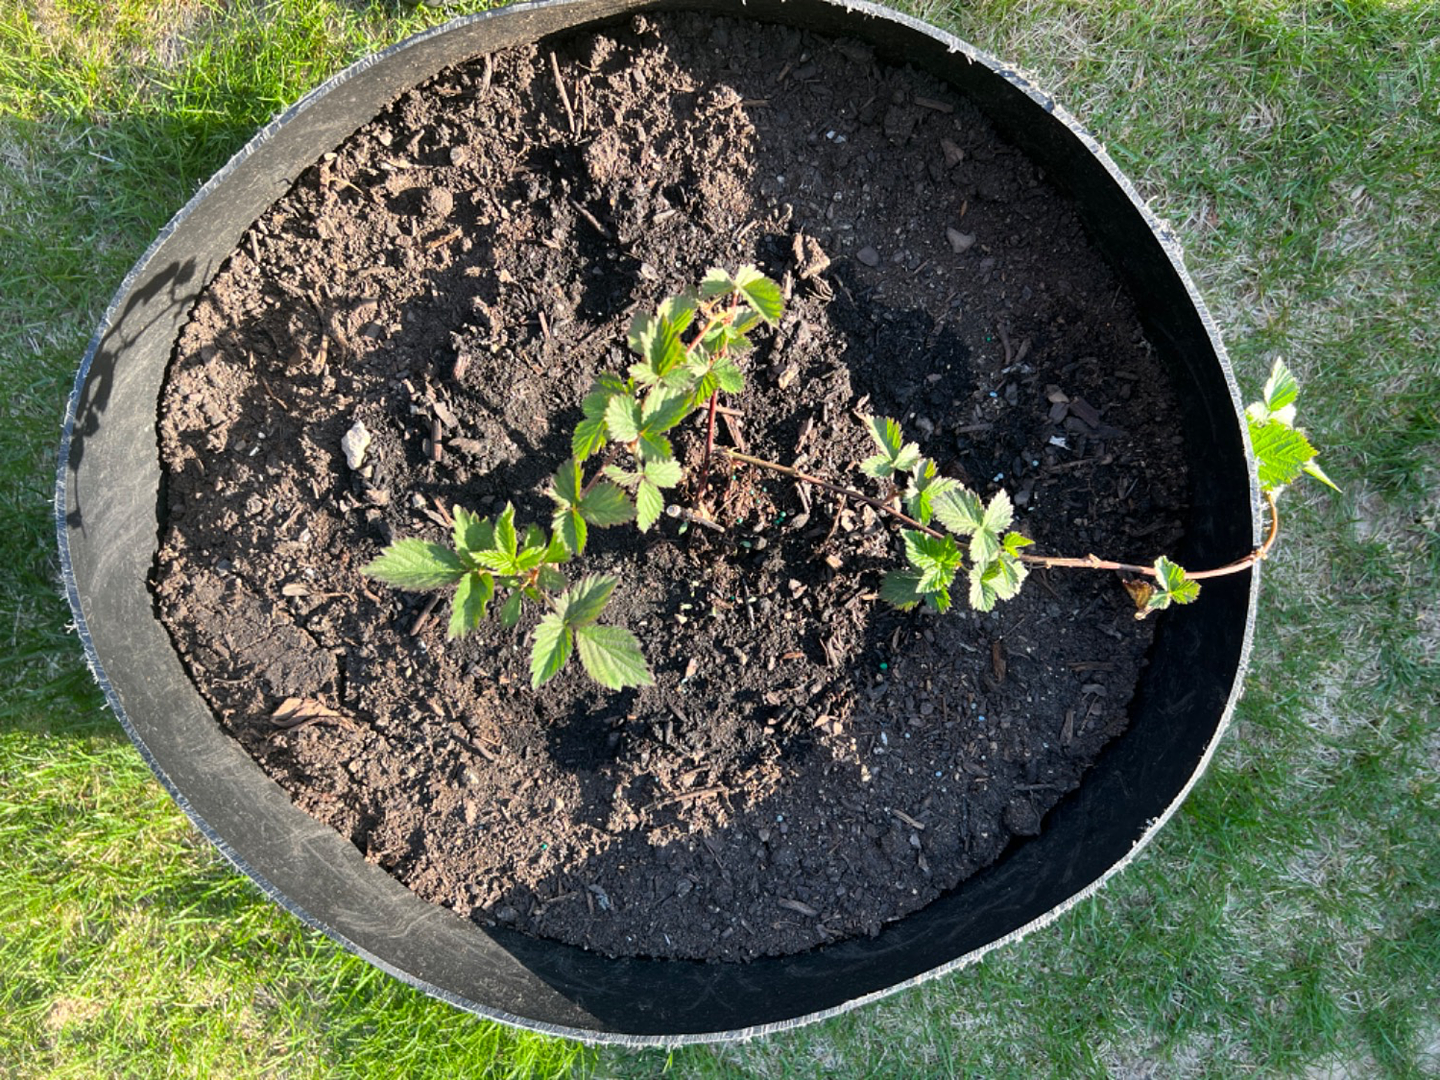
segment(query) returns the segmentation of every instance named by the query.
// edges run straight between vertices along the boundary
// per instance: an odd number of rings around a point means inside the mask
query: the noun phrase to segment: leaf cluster
[[[1299,385],[1283,361],[1277,359],[1263,388],[1261,400],[1248,405],[1245,413],[1261,490],[1267,493],[1277,493],[1304,474],[1310,476],[1335,490],[1339,490],[1315,460],[1317,452],[1303,431],[1294,425]]]
[[[631,632],[597,622],[618,582],[613,576],[589,575],[572,585],[560,567],[584,551],[590,530],[634,522],[643,533],[665,512],[664,490],[677,486],[685,476],[667,434],[716,394],[741,392],[745,379],[734,357],[751,346],[750,333],[761,324],[776,325],[784,307],[779,286],[751,265],[732,273],[712,268],[698,286],[667,298],[653,314],[639,313],[629,327],[627,341],[636,358],[624,376],[610,371],[597,378],[582,402],[582,416],[571,438],[572,456],[554,473],[547,493],[555,505],[549,533],[533,522],[522,530],[515,522],[513,504],[491,521],[454,506],[452,547],[412,537],[393,542],[361,572],[398,588],[422,591],[454,586],[448,637],[459,638],[475,630],[499,596],[501,626],[514,628],[527,600],[545,609],[533,633],[530,666],[533,688],[553,678],[576,652],[586,673],[609,689],[652,684],[653,677]],[[602,451],[605,457],[587,479],[585,462]]]
[[[904,441],[899,423],[891,418],[867,417],[866,427],[880,452],[861,463],[861,470],[870,476],[888,481],[895,490],[901,477],[907,479],[902,499],[906,512],[924,527],[938,521],[950,535],[906,529],[902,532],[909,569],[889,572],[882,582],[880,597],[906,611],[921,603],[938,612],[948,611],[952,603],[950,590],[968,555],[968,601],[975,610],[990,611],[998,601],[1016,596],[1028,572],[1019,557],[1021,549],[1032,542],[1018,532],[1007,531],[1015,513],[1009,495],[1001,489],[986,503],[979,495],[955,479],[939,475],[936,461],[921,456],[918,444]],[[969,540],[964,553],[956,539]]]

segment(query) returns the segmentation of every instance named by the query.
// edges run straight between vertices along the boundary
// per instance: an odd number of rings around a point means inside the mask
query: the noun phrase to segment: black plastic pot
[[[878,936],[744,965],[612,959],[476,924],[418,899],[331,829],[303,813],[221,729],[189,681],[155,613],[146,580],[157,548],[161,479],[156,430],[159,391],[175,338],[194,301],[248,228],[320,153],[337,145],[397,95],[446,66],[497,49],[646,9],[690,7],[841,34],[873,44],[881,58],[926,68],[969,96],[1075,203],[1088,231],[1138,302],[1148,333],[1186,405],[1192,483],[1183,564],[1218,566],[1257,542],[1256,492],[1234,382],[1217,333],[1182,265],[1179,247],[1092,138],[1024,77],[947,34],[871,5],[820,0],[757,0],[680,4],[625,0],[533,3],[451,23],[353,66],[308,96],[264,129],[188,203],[127,276],[89,346],[69,404],[58,474],[57,525],[66,587],[87,656],[114,710],[156,775],[207,837],[277,902],[354,953],[427,992],[482,1015],[538,1030],[593,1040],[676,1043],[753,1035],[834,1014],[974,961],[989,950],[1052,920],[1096,889],[1156,833],[1203,772],[1230,716],[1249,649],[1257,580],[1249,573],[1207,583],[1202,603],[1165,613],[1131,711],[1131,722],[1083,783],[1050,814],[1043,834],[1009,850],[1000,862]]]

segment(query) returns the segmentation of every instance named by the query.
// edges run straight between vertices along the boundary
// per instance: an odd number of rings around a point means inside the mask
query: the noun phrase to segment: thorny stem
[[[831,483],[791,467],[737,452],[726,448],[720,448],[729,458],[779,473],[868,505],[889,515],[936,539],[944,539],[944,534],[917,521],[885,502],[868,497],[852,489]],[[1081,558],[1043,556],[1021,553],[1017,557],[1025,563],[1046,568],[1058,567],[1129,572],[1160,579],[1154,567],[1104,560],[1092,554]],[[1186,577],[1191,580],[1222,577],[1245,570],[1266,558],[1278,537],[1280,521],[1274,492],[1266,491],[1265,496],[1271,515],[1270,529],[1262,546],[1238,560],[1217,568],[1195,572],[1186,571]]]
[[[709,463],[714,449],[716,418],[718,402],[718,387],[710,396],[708,405],[707,434],[705,448],[700,469],[700,478],[695,500],[697,506],[702,507],[709,481]],[[717,322],[725,322],[727,318],[732,320],[738,305],[734,298],[723,316],[710,316],[706,325],[697,336],[691,346],[692,350]]]

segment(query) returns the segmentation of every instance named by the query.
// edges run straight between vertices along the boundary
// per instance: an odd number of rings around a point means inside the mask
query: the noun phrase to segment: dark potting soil
[[[947,472],[983,493],[1010,490],[1035,551],[1146,562],[1175,546],[1186,485],[1173,398],[1126,296],[1041,173],[945,84],[875,61],[867,47],[789,30],[693,16],[651,17],[474,61],[411,92],[312,169],[251,230],[202,298],[180,340],[162,403],[168,520],[155,573],[156,598],[178,649],[221,722],[297,802],[422,896],[464,915],[612,954],[738,960],[874,933],[993,861],[1013,838],[1029,836],[1120,729],[1151,635],[1113,574],[1037,572],[1019,597],[991,615],[898,613],[875,598],[883,571],[901,564],[899,530],[867,508],[750,468],[718,476],[726,535],[663,518],[653,531],[595,530],[581,566],[623,579],[604,620],[636,632],[657,676],[654,688],[611,694],[571,667],[537,694],[527,680],[529,614],[513,634],[491,620],[469,639],[446,642],[447,600],[388,589],[357,572],[393,537],[449,538],[443,512],[455,503],[493,514],[513,499],[521,520],[549,522],[548,486],[593,377],[629,364],[622,345],[629,318],[718,265],[759,264],[790,296],[782,327],[760,339],[719,440],[867,490],[856,463],[873,452],[857,413],[895,416]],[[347,467],[340,439],[359,419],[374,437],[361,469]],[[704,434],[699,416],[675,434],[694,481]],[[283,727],[276,715],[287,698],[302,702]]]

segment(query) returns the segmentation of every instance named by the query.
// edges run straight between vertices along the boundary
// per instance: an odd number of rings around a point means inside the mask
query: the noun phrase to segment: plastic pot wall
[[[970,97],[1074,202],[1090,234],[1136,299],[1148,333],[1186,405],[1192,485],[1183,564],[1219,565],[1256,543],[1255,492],[1234,382],[1218,336],[1185,271],[1174,238],[1154,219],[1102,149],[1063,111],[1019,74],[945,33],[871,5],[810,0],[758,0],[680,4],[622,0],[527,4],[446,25],[352,66],[268,125],[189,201],[127,276],[90,344],[69,403],[58,475],[57,526],[66,586],[84,647],[109,701],[150,767],[203,833],[279,904],[375,965],[458,1007],[524,1027],[591,1040],[674,1043],[753,1035],[830,1015],[965,964],[1063,913],[1131,858],[1177,807],[1205,767],[1229,719],[1248,652],[1257,581],[1249,573],[1207,583],[1202,603],[1165,613],[1131,710],[1131,722],[1076,791],[1050,812],[1042,835],[1013,846],[997,864],[872,939],[846,941],[798,955],[739,964],[620,960],[479,925],[416,898],[338,834],[302,812],[222,730],[192,686],[156,616],[146,581],[157,549],[162,484],[156,432],[159,391],[174,341],[195,299],[253,223],[321,153],[334,147],[402,92],[447,66],[494,50],[646,10],[684,7],[801,26],[871,43],[881,58],[926,68]]]

